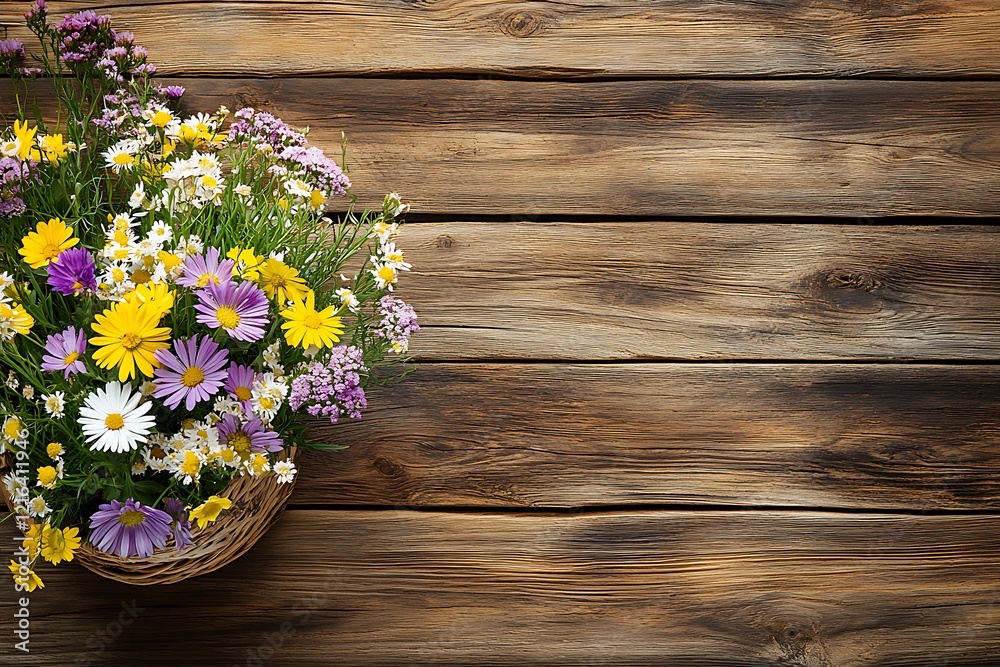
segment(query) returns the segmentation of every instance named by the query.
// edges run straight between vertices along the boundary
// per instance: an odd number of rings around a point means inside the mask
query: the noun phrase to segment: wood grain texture
[[[319,440],[351,445],[347,451],[306,456],[292,504],[369,504],[407,506],[575,506],[648,503],[682,503],[890,509],[992,509],[1000,507],[1000,366],[725,364],[430,364],[420,366],[405,382],[373,393],[367,418],[359,422],[318,426],[314,433]]]
[[[31,655],[17,657],[16,665],[132,664],[140,654],[143,667],[258,665],[326,666],[331,665],[676,665],[680,667],[784,666],[819,667],[986,665],[1000,661],[1000,517],[851,516],[816,513],[649,513],[529,516],[400,512],[290,512],[247,556],[214,574],[167,587],[130,588],[100,580],[70,563],[46,569],[47,589],[31,595]],[[124,603],[136,609],[137,617],[124,628],[116,627]],[[5,616],[13,617],[10,587],[3,595]]]
[[[221,74],[244,73],[277,76],[288,74],[494,74],[536,77],[613,76],[741,76],[800,75],[979,76],[1000,74],[996,35],[1000,30],[1000,8],[989,0],[871,2],[780,0],[763,3],[704,3],[693,0],[590,0],[571,4],[485,0],[446,0],[439,2],[352,0],[345,2],[87,2],[49,2],[54,17],[89,6],[113,16],[117,27],[135,31],[163,72],[174,74]],[[21,16],[27,2],[5,2],[0,10],[0,22],[11,36],[27,37]]]
[[[410,350],[421,359],[765,359],[835,360],[840,359],[1000,359],[1000,229],[981,226],[933,227],[759,224],[699,224],[653,221],[637,223],[423,223],[406,226],[399,241],[415,268],[400,285],[400,294],[416,306],[423,328]]]
[[[1000,83],[840,81],[546,83],[506,81],[311,79],[211,81],[186,79],[192,109],[244,103],[269,108],[291,123],[311,126],[316,143],[336,153],[342,130],[347,131],[354,184],[364,203],[378,202],[386,191],[399,191],[412,201],[415,213],[546,214],[725,215],[999,215],[1000,203]]]
[[[268,79],[196,79],[172,80],[188,87],[187,106],[191,111],[247,105],[269,109],[293,125],[311,127],[314,142],[339,156],[342,130],[347,132],[352,181],[363,205],[376,204],[387,191],[399,191],[411,201],[417,213],[512,215],[522,219],[544,214],[626,214],[652,216],[773,215],[879,216],[884,215],[1000,216],[1000,82],[888,81],[630,81],[583,83],[428,79],[404,80],[304,78]],[[0,99],[10,100],[9,86]]]

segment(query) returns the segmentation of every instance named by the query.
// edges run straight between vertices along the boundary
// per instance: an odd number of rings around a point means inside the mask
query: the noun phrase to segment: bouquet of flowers
[[[21,591],[43,586],[34,566],[41,559],[55,565],[86,548],[125,560],[191,547],[210,523],[227,519],[227,486],[243,476],[289,487],[296,474],[293,449],[338,447],[308,441],[303,416],[358,419],[366,406],[365,387],[392,375],[375,371],[406,351],[410,335],[418,329],[414,311],[394,294],[398,277],[410,267],[394,241],[406,206],[392,193],[379,210],[330,218],[324,212],[330,198],[348,196],[349,180],[338,163],[307,142],[307,135],[268,113],[250,108],[181,115],[182,87],[157,85],[146,53],[130,33],[113,30],[110,18],[86,10],[50,24],[41,0],[25,16],[41,47],[31,56],[17,40],[0,41],[0,67],[11,80],[18,115],[0,137],[0,406],[4,413],[0,438],[11,471],[2,479],[24,537],[24,557],[9,566]],[[32,91],[54,89],[59,111],[44,119]]]

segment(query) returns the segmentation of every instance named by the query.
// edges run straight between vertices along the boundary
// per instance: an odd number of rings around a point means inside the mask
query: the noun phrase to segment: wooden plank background
[[[406,382],[372,392],[372,409],[361,423],[315,426],[322,438],[352,445],[347,452],[307,456],[290,511],[248,556],[213,574],[169,587],[131,588],[103,581],[71,564],[60,565],[32,600],[32,655],[0,647],[0,665],[402,665],[946,666],[1000,664],[1000,410],[1000,246],[994,222],[1000,208],[1000,6],[988,1],[706,3],[684,0],[557,3],[493,1],[185,2],[49,2],[53,15],[93,7],[135,32],[165,76],[187,88],[191,107],[254,105],[311,128],[313,141],[331,150],[347,132],[351,176],[363,204],[397,189],[415,206],[401,243],[415,267],[400,293],[417,307],[425,330],[414,340],[415,369]],[[23,37],[23,3],[0,2],[0,23],[9,37]],[[9,625],[14,601],[4,595],[1,628]]]

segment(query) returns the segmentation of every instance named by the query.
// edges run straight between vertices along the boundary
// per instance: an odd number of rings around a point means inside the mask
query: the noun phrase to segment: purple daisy
[[[175,498],[170,498],[165,501],[164,511],[171,516],[172,520],[169,525],[174,541],[176,550],[179,551],[194,543],[191,532],[191,522],[187,518],[187,513],[185,504],[181,501]]]
[[[223,369],[228,362],[228,351],[206,336],[173,341],[173,350],[157,350],[153,355],[163,366],[154,370],[155,397],[164,399],[164,404],[170,408],[176,408],[184,399],[186,408],[190,411],[200,401],[211,399],[224,384],[227,374]]]
[[[91,291],[96,290],[97,285],[95,273],[96,269],[94,260],[90,252],[85,248],[72,248],[62,252],[48,265],[48,285],[54,290],[64,295],[76,295],[84,291]]]
[[[47,337],[45,345],[45,354],[42,359],[41,370],[54,372],[63,371],[66,379],[76,373],[86,372],[83,360],[87,344],[86,336],[83,329],[77,330],[75,326],[70,326],[65,331]]]
[[[209,249],[203,254],[187,256],[183,264],[183,275],[176,281],[179,285],[190,288],[199,288],[214,284],[228,283],[231,279],[235,261],[227,259],[220,262],[220,251],[215,247]]]
[[[252,367],[233,364],[228,367],[228,376],[224,387],[234,399],[242,403],[246,412],[249,412],[249,403],[252,397],[252,392],[256,374]]]
[[[129,497],[124,503],[114,500],[99,506],[99,510],[90,517],[90,530],[89,541],[100,550],[123,558],[136,557],[145,558],[151,556],[155,549],[161,549],[165,547],[167,539],[171,534],[170,523],[172,519],[166,512],[145,506]]]
[[[210,284],[197,292],[200,302],[194,307],[198,312],[196,318],[198,322],[212,328],[223,328],[235,340],[251,342],[261,339],[265,333],[269,303],[265,293],[252,283],[248,282],[238,283],[226,282],[218,284]]]
[[[227,414],[217,425],[220,442],[237,451],[244,459],[252,452],[277,452],[282,450],[283,442],[276,432],[266,430],[260,419],[254,417],[248,421],[244,422],[232,414]]]

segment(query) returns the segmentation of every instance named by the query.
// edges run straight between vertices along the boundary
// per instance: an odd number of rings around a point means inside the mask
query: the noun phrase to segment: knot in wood
[[[451,248],[454,243],[453,239],[447,235],[442,235],[436,238],[436,247],[444,249]]]
[[[373,460],[373,464],[376,470],[383,475],[390,477],[400,477],[403,473],[403,466],[384,457],[377,457]]]
[[[831,288],[848,289],[856,289],[874,293],[883,286],[881,281],[869,274],[865,273],[857,273],[846,270],[835,270],[826,276],[826,285]]]
[[[500,19],[500,30],[505,34],[512,37],[522,38],[530,36],[540,31],[543,27],[541,17],[528,11],[521,10],[517,10],[506,14]]]

